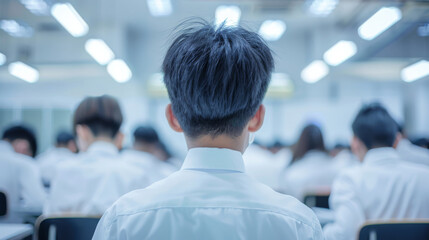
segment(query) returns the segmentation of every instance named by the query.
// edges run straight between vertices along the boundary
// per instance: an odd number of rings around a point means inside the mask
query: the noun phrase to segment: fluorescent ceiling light
[[[48,15],[49,13],[49,7],[47,3],[43,0],[20,0],[21,4],[22,4],[31,12],[36,15]]]
[[[132,72],[124,61],[120,59],[115,59],[108,64],[107,69],[108,73],[110,74],[113,79],[120,83],[126,82],[131,79],[132,75]]]
[[[0,66],[4,65],[4,64],[6,61],[6,56],[2,53],[0,53]]]
[[[103,40],[99,39],[90,39],[86,41],[85,45],[85,49],[100,65],[104,65],[108,63],[115,58],[114,54],[112,51]]]
[[[58,3],[53,5],[51,9],[51,13],[56,20],[74,37],[80,37],[86,35],[88,31],[88,26],[87,24],[73,7],[70,3]]]
[[[375,38],[385,31],[401,19],[402,17],[401,10],[396,7],[384,7],[379,10],[366,21],[358,28],[358,33],[361,38],[367,40],[371,40]]]
[[[429,61],[425,60],[422,60],[401,70],[401,78],[406,82],[411,82],[419,79],[429,75]]]
[[[172,12],[172,5],[170,0],[147,0],[147,5],[148,3],[149,10],[152,16],[163,16],[170,15]]]
[[[343,40],[338,42],[324,53],[323,57],[326,63],[333,66],[337,66],[351,57],[356,54],[357,50],[356,44],[354,42],[350,41],[345,41]]]
[[[305,82],[310,83],[314,83],[318,81],[324,77],[329,73],[329,68],[323,61],[319,60],[315,60],[302,70],[301,75],[301,77]]]
[[[310,7],[309,5],[309,12],[315,15],[324,16],[326,16],[330,14],[335,8],[338,3],[338,0],[314,0],[311,3]]]
[[[1,20],[0,23],[0,28],[13,37],[31,37],[33,34],[33,29],[27,24],[23,22],[19,21],[20,22],[13,20]]]
[[[28,65],[23,63],[23,62],[18,61],[10,64],[9,65],[8,69],[10,74],[14,76],[30,83],[33,83],[39,80],[39,73],[36,69],[31,67]]]
[[[262,24],[259,30],[259,33],[265,40],[270,41],[275,41],[281,38],[281,37],[284,33],[286,29],[286,25],[284,21],[278,20],[267,20],[262,23]]]
[[[229,6],[225,5],[220,5],[222,6],[217,7],[215,13],[215,22],[216,26],[220,26],[223,22],[225,22],[225,26],[237,26],[239,22],[241,14],[241,11],[239,7],[233,5]]]

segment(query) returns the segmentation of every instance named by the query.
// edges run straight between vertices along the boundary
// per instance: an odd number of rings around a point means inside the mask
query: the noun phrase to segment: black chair
[[[309,194],[304,197],[304,204],[311,208],[314,207],[324,208],[328,208],[329,210],[329,194]]]
[[[360,229],[358,239],[361,240],[401,240],[405,239],[422,240],[429,240],[429,219],[423,221],[415,220],[396,222],[386,222],[368,223],[363,225]]]
[[[101,217],[52,217],[44,218],[43,216],[38,219],[36,226],[36,232],[38,240],[45,240],[52,239],[53,235],[58,240],[91,240],[97,225]]]
[[[0,217],[3,216],[7,215],[7,205],[8,207],[7,201],[7,197],[5,193],[0,191]]]

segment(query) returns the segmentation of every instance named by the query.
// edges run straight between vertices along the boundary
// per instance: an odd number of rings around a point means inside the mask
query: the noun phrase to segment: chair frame
[[[400,224],[428,224],[429,227],[429,219],[423,218],[425,219],[406,219],[394,220],[396,219],[388,220],[373,220],[367,221],[363,224],[360,227],[358,233],[357,231],[356,239],[359,240],[361,239],[361,233],[364,228],[370,226],[384,225],[393,224],[391,225]]]
[[[68,219],[66,218],[73,219],[79,218],[90,219],[98,219],[98,220],[102,217],[99,215],[82,215],[76,214],[78,215],[72,214],[65,214],[63,215],[55,215],[45,216],[43,215],[37,218],[35,226],[35,239],[37,240],[41,240],[40,237],[40,229],[41,225],[45,220],[54,219]]]

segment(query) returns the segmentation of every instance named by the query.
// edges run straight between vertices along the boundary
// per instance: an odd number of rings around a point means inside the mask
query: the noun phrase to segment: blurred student
[[[255,142],[255,143],[249,145],[243,155],[244,162],[246,171],[247,174],[253,177],[260,182],[265,184],[270,187],[274,190],[278,191],[280,188],[280,183],[283,170],[289,163],[291,156],[291,151],[279,150],[274,153],[259,144]]]
[[[361,163],[360,162],[357,157],[353,154],[349,146],[342,144],[336,144],[329,154],[333,159],[333,160],[338,166],[341,169],[353,166],[354,166]]]
[[[339,169],[326,150],[322,133],[319,127],[314,124],[308,124],[302,131],[299,140],[293,148],[293,153],[291,162],[284,172],[284,177],[282,182],[281,191],[291,195],[302,201],[307,194],[316,194],[320,193],[324,194],[328,193],[329,194],[332,183],[338,173]]]
[[[127,239],[323,239],[319,222],[312,211],[294,198],[277,193],[270,188],[254,180],[245,173],[242,155],[249,143],[250,135],[262,126],[265,110],[261,103],[267,89],[273,67],[273,59],[270,50],[257,34],[239,27],[213,26],[207,23],[201,25],[186,29],[174,41],[168,50],[163,63],[164,79],[171,102],[166,109],[166,117],[172,129],[178,132],[184,132],[189,150],[181,170],[143,190],[138,190],[126,195],[117,201],[104,215],[98,225],[93,239],[118,239],[125,235]]]
[[[385,108],[378,104],[370,104],[362,108],[357,115],[352,125],[353,133],[354,134],[351,145],[352,150],[363,163],[355,167],[346,170],[340,174],[334,183],[330,198],[330,206],[335,212],[335,222],[324,227],[325,239],[353,239],[357,236],[359,228],[365,221],[372,220],[410,219],[429,218],[429,192],[427,186],[429,179],[429,168],[416,164],[403,161],[393,147],[395,143],[397,131],[397,125],[388,113]]]
[[[74,136],[70,132],[62,131],[57,134],[55,146],[49,149],[45,152],[41,154],[37,157],[37,162],[38,162],[44,184],[47,186],[49,186],[52,179],[55,174],[56,167],[60,162],[74,158],[77,152],[77,147]]]
[[[123,156],[124,160],[144,170],[151,183],[158,181],[168,176],[177,170],[177,168],[170,164],[166,162],[171,156],[160,141],[157,133],[152,127],[148,126],[139,126],[134,132],[134,136],[133,149],[128,149],[121,151],[121,155]]]
[[[9,128],[3,133],[3,139],[8,139],[8,140],[14,149],[16,153],[19,153],[34,158],[37,153],[37,143],[36,138],[34,132],[30,127],[23,125],[17,125]]]
[[[100,215],[114,202],[122,195],[135,189],[147,186],[148,182],[142,171],[122,161],[118,150],[122,147],[123,134],[119,131],[123,119],[120,107],[117,101],[112,97],[104,95],[99,97],[87,97],[81,102],[74,113],[73,124],[77,137],[78,149],[83,152],[73,161],[65,161],[58,166],[56,173],[53,179],[50,192],[47,203],[44,209],[44,215],[61,214],[83,214]]]
[[[415,145],[408,140],[404,130],[402,126],[398,125],[398,135],[399,141],[396,146],[396,149],[401,159],[410,162],[422,164],[429,166],[429,149],[428,149]]]
[[[31,157],[16,152],[12,144],[21,139],[25,139],[27,135],[31,135],[29,132],[25,133],[28,128],[20,126],[15,126],[4,131],[2,139],[0,142],[0,191],[4,192],[7,196],[8,210],[8,214],[6,218],[2,218],[1,222],[20,222],[21,220],[15,212],[20,209],[30,209],[36,211],[41,211],[46,197],[39,172],[36,164]]]

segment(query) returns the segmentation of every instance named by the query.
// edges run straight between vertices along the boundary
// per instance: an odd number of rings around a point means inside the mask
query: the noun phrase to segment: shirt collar
[[[391,162],[399,160],[399,157],[395,149],[390,147],[384,147],[382,148],[377,148],[369,150],[366,155],[364,159],[363,164],[367,165],[368,164],[393,163]]]
[[[119,151],[116,146],[111,143],[106,142],[102,141],[98,141],[93,143],[92,143],[87,150],[88,155],[89,154],[106,155],[115,155],[119,153]]]
[[[242,155],[239,151],[223,148],[193,148],[189,150],[181,169],[183,170],[190,169],[212,170],[229,171],[244,172],[245,170]]]

